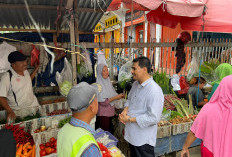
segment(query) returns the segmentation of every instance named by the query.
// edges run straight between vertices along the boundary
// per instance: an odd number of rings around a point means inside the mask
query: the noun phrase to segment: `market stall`
[[[155,150],[156,155],[159,156],[178,151],[182,150],[183,145],[185,141],[187,135],[200,109],[193,106],[192,98],[190,96],[188,102],[186,99],[189,86],[188,81],[185,81],[183,86],[183,80],[179,78],[177,82],[179,89],[173,88],[175,80],[174,82],[171,77],[167,76],[165,72],[158,72],[158,71],[152,74],[153,78],[158,85],[162,88],[164,95],[164,106],[160,122],[158,123],[157,140]],[[119,147],[126,156],[129,156],[130,152],[129,151],[129,147],[128,143],[124,139],[124,125],[118,121],[118,117],[116,116],[113,122],[115,131],[115,135],[119,140]],[[131,81],[125,74],[122,79],[119,84],[123,89],[125,93],[128,93],[130,89]],[[190,146],[192,147],[200,145],[201,141],[202,140],[198,139]],[[121,113],[123,109],[117,109],[117,115]],[[206,99],[208,91],[204,91],[205,95],[204,95]],[[178,90],[182,98],[177,97],[176,93],[179,95]],[[173,89],[177,91],[175,92],[173,90]],[[184,88],[188,87],[187,89]]]
[[[16,130],[14,133],[17,144],[17,150],[21,150],[20,146],[26,147],[26,145],[35,145],[35,156],[46,156],[53,157],[57,156],[56,151],[56,143],[57,135],[59,131],[62,126],[70,121],[72,113],[68,107],[67,101],[62,102],[47,104],[42,105],[42,112],[47,116],[36,115],[39,117],[30,117],[32,118],[18,123],[7,125],[9,124],[0,124],[0,130],[5,129]],[[116,157],[124,156],[118,148],[117,145],[118,140],[114,136],[108,132],[100,129],[97,129],[96,139],[99,143],[103,143],[102,145],[100,144],[100,148],[105,149],[111,156]],[[96,119],[94,117],[90,123],[91,127],[95,128],[95,123]],[[26,154],[30,152],[29,148],[27,152],[22,150],[20,154]],[[18,136],[26,137],[22,139]],[[23,132],[24,134],[20,133]]]

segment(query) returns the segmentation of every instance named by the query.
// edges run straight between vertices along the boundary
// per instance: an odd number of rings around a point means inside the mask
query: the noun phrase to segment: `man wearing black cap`
[[[65,124],[59,132],[57,139],[57,153],[58,157],[78,156],[85,157],[101,157],[100,150],[96,141],[94,137],[95,133],[94,129],[90,125],[91,119],[95,117],[98,111],[97,92],[95,88],[87,83],[81,82],[70,90],[68,95],[67,100],[69,106],[72,111],[72,117],[70,123]]]
[[[40,66],[36,67],[36,68],[34,72],[30,75],[28,71],[27,70],[27,57],[18,51],[15,51],[10,53],[8,57],[8,60],[11,64],[11,69],[2,76],[0,84],[0,103],[7,112],[7,121],[12,120],[13,120],[18,116],[22,118],[23,117],[33,114],[35,114],[38,109],[39,105],[37,99],[33,93],[32,85],[32,81],[31,81],[35,76]]]

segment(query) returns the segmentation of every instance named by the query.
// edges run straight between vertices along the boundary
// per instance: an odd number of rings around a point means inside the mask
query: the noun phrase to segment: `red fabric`
[[[107,9],[107,11],[111,11],[118,10],[120,8],[121,2],[123,0],[112,0],[112,1]]]
[[[132,0],[139,4],[143,6],[148,8],[150,10],[155,10],[159,7],[162,6],[163,10],[162,12],[167,12],[171,14],[172,15],[180,16],[193,17],[198,17],[202,15],[204,8],[205,3],[204,1],[206,0],[164,0]]]
[[[179,78],[181,79],[179,80],[181,89],[182,90],[178,91],[178,94],[183,95],[181,94],[186,94],[188,91],[190,87],[189,86],[189,85],[184,77],[183,76]]]
[[[231,33],[232,31],[232,20],[231,16],[232,12],[232,3],[227,0],[209,0],[205,2],[207,8],[205,12],[201,14],[205,14],[205,16],[202,15],[197,17],[198,16],[191,16],[191,14],[195,15],[197,15],[193,9],[189,10],[184,7],[182,8],[178,6],[173,6],[170,10],[168,3],[172,1],[172,3],[175,3],[179,1],[182,2],[185,0],[176,0],[176,2],[173,1],[175,0],[167,0],[166,5],[161,4],[158,8],[158,9],[150,11],[147,15],[148,21],[166,26],[171,28],[175,28],[178,23],[180,23],[182,29],[185,30],[199,31],[203,31],[203,23],[204,25],[204,31],[209,32],[226,32]],[[146,3],[143,1],[150,1],[148,0],[144,0],[139,4],[144,4]],[[201,8],[202,10],[202,6],[199,6],[199,12]],[[190,14],[186,14],[186,10]],[[182,15],[179,13],[184,12]],[[139,0],[136,0],[137,4]],[[191,5],[191,3],[188,4]]]
[[[112,0],[112,1],[108,8],[107,7],[107,11],[112,11],[120,9],[121,5],[122,2],[126,8],[131,9],[132,7],[132,1],[130,0]],[[138,3],[137,3],[133,0],[133,10],[138,10],[149,11],[151,10],[146,7]]]
[[[201,146],[201,157],[214,157],[212,152],[210,152],[204,145],[202,141]]]
[[[174,19],[173,15],[172,15],[167,12],[163,12],[162,6],[161,6],[159,7],[158,8],[158,9],[150,11],[147,15],[147,19],[148,21],[152,21],[154,23],[158,24],[172,28],[175,28],[179,22],[180,21],[180,17],[178,16],[177,15]]]
[[[35,66],[36,64],[39,65],[39,57],[40,51],[34,46],[36,45],[32,45],[33,48],[31,54],[31,66]]]
[[[191,36],[189,32],[183,31],[185,32],[181,32],[178,36],[177,38],[181,39],[181,41],[185,44],[187,44],[190,40],[191,42]]]

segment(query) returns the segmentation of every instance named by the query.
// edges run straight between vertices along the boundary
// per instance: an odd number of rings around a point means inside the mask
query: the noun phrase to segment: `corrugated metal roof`
[[[26,8],[23,6],[25,5],[24,0],[0,0],[0,28],[4,28],[27,29],[36,29],[29,17]],[[55,22],[58,16],[56,7],[59,6],[60,0],[26,0],[30,8],[30,11],[37,24],[39,25],[40,29],[47,30],[55,30],[56,26]],[[94,28],[103,15],[104,12],[78,12],[79,31],[92,32]],[[108,7],[112,0],[78,0],[78,8],[82,8],[101,9],[105,10]],[[66,7],[63,7],[62,12],[61,22],[66,21],[62,28],[64,30],[68,30],[68,20],[70,16],[65,19],[66,15],[70,13],[64,9]],[[67,0],[63,0],[62,6],[66,6]]]

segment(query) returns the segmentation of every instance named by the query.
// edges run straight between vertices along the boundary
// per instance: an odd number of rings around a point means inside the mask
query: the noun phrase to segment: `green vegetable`
[[[68,81],[65,80],[65,81],[60,84],[60,91],[62,95],[67,96],[69,91],[72,87],[72,83]]]
[[[16,118],[15,123],[17,123],[30,120],[40,118],[41,117],[40,113],[36,113],[35,115],[30,115],[23,118]]]
[[[131,77],[130,79],[124,79],[121,83],[120,81],[120,85],[119,83],[120,87],[124,89],[125,91],[126,87],[126,83],[131,81]]]
[[[58,128],[62,128],[65,124],[70,122],[71,118],[71,116],[67,118],[60,121],[58,125]]]
[[[189,118],[188,107],[187,108],[178,100],[176,100],[177,106],[176,104],[176,108],[178,106],[180,106],[183,113],[183,115],[184,115],[188,118]],[[180,112],[179,111],[179,113],[180,113]]]
[[[185,117],[183,115],[178,112],[174,111],[171,111],[171,115],[170,120],[175,118],[179,116],[180,117]]]
[[[153,79],[161,88],[164,94],[170,94],[170,90],[169,81],[170,80],[169,77],[168,78],[165,72],[163,72],[159,73],[158,71],[153,74]]]
[[[163,109],[162,114],[164,114],[168,111],[167,110],[164,106]]]

